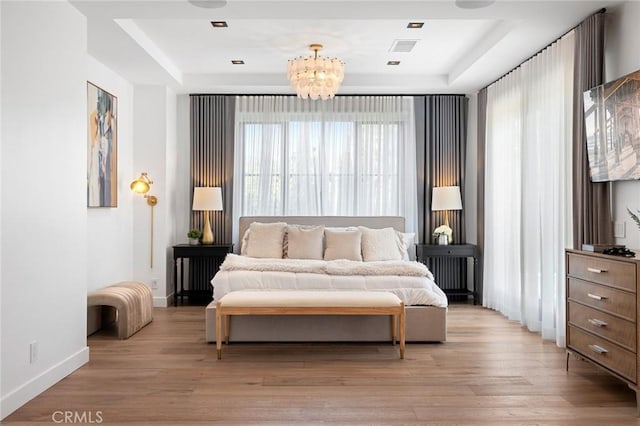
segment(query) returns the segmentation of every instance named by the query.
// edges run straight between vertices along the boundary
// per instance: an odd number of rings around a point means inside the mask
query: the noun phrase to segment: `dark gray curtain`
[[[583,92],[593,87],[603,83],[604,49],[604,35],[605,13],[599,12],[589,17],[576,27],[576,43],[574,69],[574,111],[573,134],[573,224],[574,248],[580,249],[583,243],[600,243],[607,244],[613,242],[613,229],[610,205],[610,188],[608,183],[594,183],[590,180],[585,131],[583,101]]]
[[[235,96],[215,95],[191,95],[190,100],[191,149],[190,159],[191,163],[191,200],[193,196],[193,187],[202,186],[222,187],[223,211],[210,212],[211,225],[216,244],[228,244],[232,242],[233,176],[234,154],[234,134]],[[204,220],[204,212],[191,212],[191,227],[202,229]]]
[[[477,95],[477,106],[478,110],[477,117],[477,207],[477,244],[481,257],[484,253],[485,230],[484,228],[485,210],[485,158],[486,136],[487,89],[483,88]],[[478,287],[477,290],[480,293],[482,301],[483,265],[481,261],[479,265],[480,272],[477,278]]]
[[[420,244],[434,244],[433,230],[444,222],[444,212],[431,210],[431,196],[433,187],[444,186],[459,186],[463,197],[465,192],[465,175],[468,99],[463,95],[427,95],[415,97],[417,166],[418,174],[418,239]],[[466,288],[466,259],[439,259],[431,262],[431,268],[440,287],[444,289],[457,289]],[[449,212],[449,224],[453,232],[453,244],[461,244],[466,242],[465,227],[465,208],[463,200],[463,210]]]
[[[464,196],[467,126],[467,98],[463,95],[430,95],[415,97],[417,152],[418,188],[419,241],[426,244],[433,243],[432,231],[444,222],[444,211],[431,212],[431,195],[433,187],[442,186],[460,186],[461,192]],[[454,243],[465,243],[464,206],[462,211],[449,211],[449,222],[453,232]]]

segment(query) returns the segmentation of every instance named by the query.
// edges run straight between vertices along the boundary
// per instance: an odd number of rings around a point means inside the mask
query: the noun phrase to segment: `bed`
[[[436,284],[424,265],[404,260],[381,261],[371,258],[359,262],[342,260],[343,253],[339,253],[334,260],[278,259],[257,259],[241,254],[243,243],[235,246],[236,253],[229,255],[211,282],[214,288],[214,300],[206,309],[206,341],[215,343],[215,302],[230,292],[244,290],[258,290],[269,291],[302,289],[386,291],[394,293],[404,301],[406,306],[406,340],[413,342],[441,342],[446,340],[446,325],[447,303],[446,297]],[[378,316],[241,316],[234,317],[230,337],[232,341],[290,341],[385,341],[391,338],[386,318]],[[240,217],[239,234],[247,242],[247,231],[253,223],[268,224],[286,223],[304,228],[323,224],[325,231],[323,252],[329,249],[329,230],[338,234],[344,230],[363,229],[379,233],[390,228],[399,232],[404,232],[404,218],[392,216],[386,217],[348,217],[282,216],[272,217]],[[286,257],[287,243],[285,238],[284,250]]]

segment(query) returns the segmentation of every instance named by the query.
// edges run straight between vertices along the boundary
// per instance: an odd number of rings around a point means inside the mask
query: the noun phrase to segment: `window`
[[[416,198],[415,141],[413,99],[400,97],[340,97],[327,102],[308,101],[282,96],[247,96],[236,99],[236,116],[234,215],[398,215],[407,218],[407,228],[411,228],[416,216]]]

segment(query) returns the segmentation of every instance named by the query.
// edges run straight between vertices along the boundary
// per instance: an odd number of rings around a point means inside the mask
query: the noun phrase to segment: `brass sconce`
[[[151,207],[151,221],[150,254],[150,267],[153,268],[154,238],[154,206],[156,206],[158,201],[157,197],[152,195],[148,194],[150,188],[153,183],[148,176],[146,172],[142,172],[141,175],[130,184],[130,187],[133,192],[140,194],[144,194],[145,199],[147,200],[147,204]]]

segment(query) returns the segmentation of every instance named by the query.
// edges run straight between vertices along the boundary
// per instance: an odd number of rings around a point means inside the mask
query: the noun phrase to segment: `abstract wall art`
[[[117,98],[94,84],[87,82],[87,129],[88,133],[87,166],[87,207],[117,207]]]

